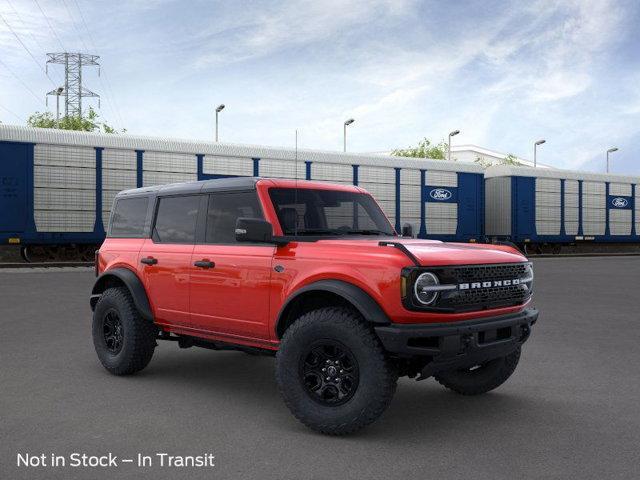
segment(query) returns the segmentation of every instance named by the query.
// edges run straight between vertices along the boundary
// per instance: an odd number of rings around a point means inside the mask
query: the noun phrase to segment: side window
[[[241,217],[250,218],[263,218],[263,214],[255,191],[250,192],[237,192],[212,194],[209,198],[207,216],[205,242],[212,244],[236,244],[235,231],[236,220]]]
[[[200,195],[191,195],[187,196],[180,196],[160,198],[152,237],[155,242],[160,243],[195,243],[196,226],[200,199]]]
[[[122,198],[117,200],[111,220],[109,235],[111,237],[120,237],[139,238],[144,236],[144,227],[147,214],[148,202],[148,197],[138,197],[136,198]]]

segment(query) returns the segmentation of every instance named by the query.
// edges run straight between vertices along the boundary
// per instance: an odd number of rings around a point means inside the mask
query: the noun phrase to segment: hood
[[[526,257],[516,249],[510,246],[489,244],[458,243],[405,239],[396,239],[395,241],[404,245],[418,260],[422,266],[482,264],[513,263],[527,261]]]
[[[527,261],[526,257],[516,249],[506,245],[462,243],[450,243],[433,240],[411,239],[395,237],[378,237],[374,239],[340,239],[322,240],[321,242],[330,242],[334,245],[338,244],[350,248],[365,247],[394,248],[390,246],[378,247],[379,242],[384,241],[402,244],[418,261],[423,266],[458,265],[512,263]],[[401,253],[400,249],[396,250]]]

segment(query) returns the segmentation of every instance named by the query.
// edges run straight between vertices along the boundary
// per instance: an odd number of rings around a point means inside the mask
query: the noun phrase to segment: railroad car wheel
[[[348,309],[331,307],[316,310],[303,315],[285,332],[276,357],[276,378],[279,389],[288,408],[302,423],[315,430],[325,434],[340,435],[354,432],[375,421],[387,408],[395,392],[398,374],[387,359],[379,341],[370,327],[364,323],[358,314]]]
[[[486,363],[468,368],[454,370],[446,372],[442,372],[433,376],[437,381],[447,388],[457,393],[464,395],[479,395],[490,391],[502,385],[513,373],[518,364],[521,352],[520,347],[512,353],[506,356],[492,360]]]
[[[92,329],[94,347],[101,363],[111,373],[117,375],[128,375],[139,371],[146,367],[153,355],[156,344],[157,328],[153,323],[142,318],[136,308],[128,290],[123,287],[106,289],[95,306]]]

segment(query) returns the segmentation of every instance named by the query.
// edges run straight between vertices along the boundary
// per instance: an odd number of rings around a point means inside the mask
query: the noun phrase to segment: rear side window
[[[152,239],[158,243],[195,243],[196,227],[200,200],[200,196],[196,195],[180,196],[160,198],[157,210],[157,214]]]
[[[208,205],[205,242],[212,244],[236,244],[235,232],[236,220],[241,217],[248,218],[263,218],[263,214],[258,201],[256,191],[250,192],[239,192],[214,194],[210,195]]]
[[[109,237],[122,237],[139,238],[144,236],[144,228],[147,212],[149,197],[138,197],[136,198],[122,198],[117,200],[111,220]]]

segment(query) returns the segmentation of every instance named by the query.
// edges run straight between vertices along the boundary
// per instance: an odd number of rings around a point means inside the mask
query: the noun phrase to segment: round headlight
[[[415,297],[420,304],[425,305],[429,305],[434,303],[438,295],[438,292],[429,288],[439,285],[439,281],[436,275],[430,272],[425,272],[418,276],[414,285],[414,291]]]

